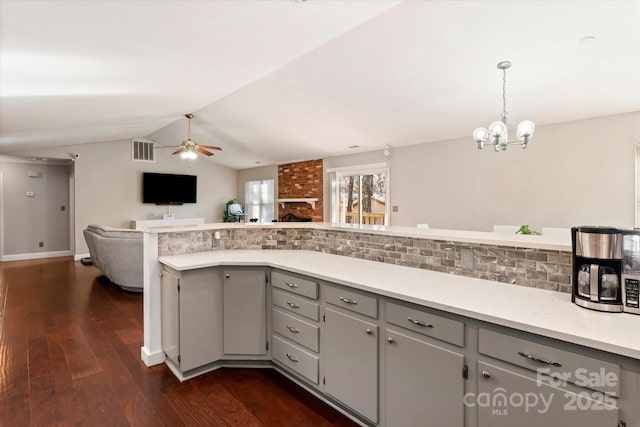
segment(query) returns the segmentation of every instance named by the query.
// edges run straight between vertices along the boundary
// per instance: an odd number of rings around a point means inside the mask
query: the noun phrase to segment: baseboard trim
[[[74,254],[69,250],[66,251],[56,251],[35,253],[31,253],[11,255],[5,255],[1,257],[0,261],[11,261],[26,260],[37,259],[70,256]]]
[[[163,351],[158,351],[151,354],[145,347],[141,347],[141,358],[144,363],[148,367],[160,364],[165,361],[165,356]]]
[[[84,258],[90,257],[90,254],[88,253],[84,254],[75,254],[74,257],[74,261],[78,261]]]

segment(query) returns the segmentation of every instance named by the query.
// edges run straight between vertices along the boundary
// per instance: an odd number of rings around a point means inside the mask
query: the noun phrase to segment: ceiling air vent
[[[142,139],[132,139],[132,161],[138,161],[155,162],[154,151],[154,141]]]

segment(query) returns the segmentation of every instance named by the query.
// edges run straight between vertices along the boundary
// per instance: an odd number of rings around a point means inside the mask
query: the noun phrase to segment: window
[[[331,175],[332,191],[331,205],[332,215],[332,222],[342,224],[389,225],[389,196],[388,192],[389,170],[386,164],[337,169],[328,171]]]
[[[259,222],[267,223],[273,221],[274,217],[274,179],[267,180],[258,180],[245,182],[245,212],[247,220],[257,218]]]

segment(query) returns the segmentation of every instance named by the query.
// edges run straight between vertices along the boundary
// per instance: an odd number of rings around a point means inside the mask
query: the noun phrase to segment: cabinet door
[[[323,353],[324,357],[325,392],[372,421],[378,423],[378,329],[377,325],[356,318],[327,308],[325,312],[324,345]]]
[[[225,355],[266,355],[266,273],[262,270],[226,270],[223,274],[223,351]]]
[[[464,356],[460,354],[387,329],[386,334],[386,408],[387,426],[424,426],[428,419],[428,425],[438,426],[459,427],[464,426],[464,408],[463,404],[464,388],[463,370],[464,366]]]
[[[179,321],[180,317],[179,300],[179,278],[167,271],[163,271],[161,279],[161,338],[162,348],[166,356],[174,365],[179,366],[180,344],[180,325]]]
[[[589,390],[565,387],[559,388],[537,381],[535,377],[529,377],[479,361],[478,366],[478,394],[476,398],[465,397],[465,403],[477,405],[478,412],[478,427],[540,427],[563,426],[598,427],[617,426],[619,421],[619,410],[613,397]]]
[[[219,358],[220,351],[219,334],[216,328],[217,315],[220,306],[219,287],[219,278],[217,270],[213,268],[204,268],[195,270],[186,271],[181,274],[180,287],[180,370],[185,372],[212,362]]]

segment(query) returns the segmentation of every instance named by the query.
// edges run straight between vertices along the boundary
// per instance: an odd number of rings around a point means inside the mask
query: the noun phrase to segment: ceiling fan
[[[208,150],[208,149],[221,151],[222,149],[216,146],[200,145],[195,141],[191,139],[191,119],[193,118],[193,114],[189,113],[184,115],[188,120],[188,136],[187,140],[183,140],[179,147],[172,155],[176,154],[180,154],[182,158],[189,159],[193,159],[197,158],[197,152],[207,156],[211,156],[215,154]]]

